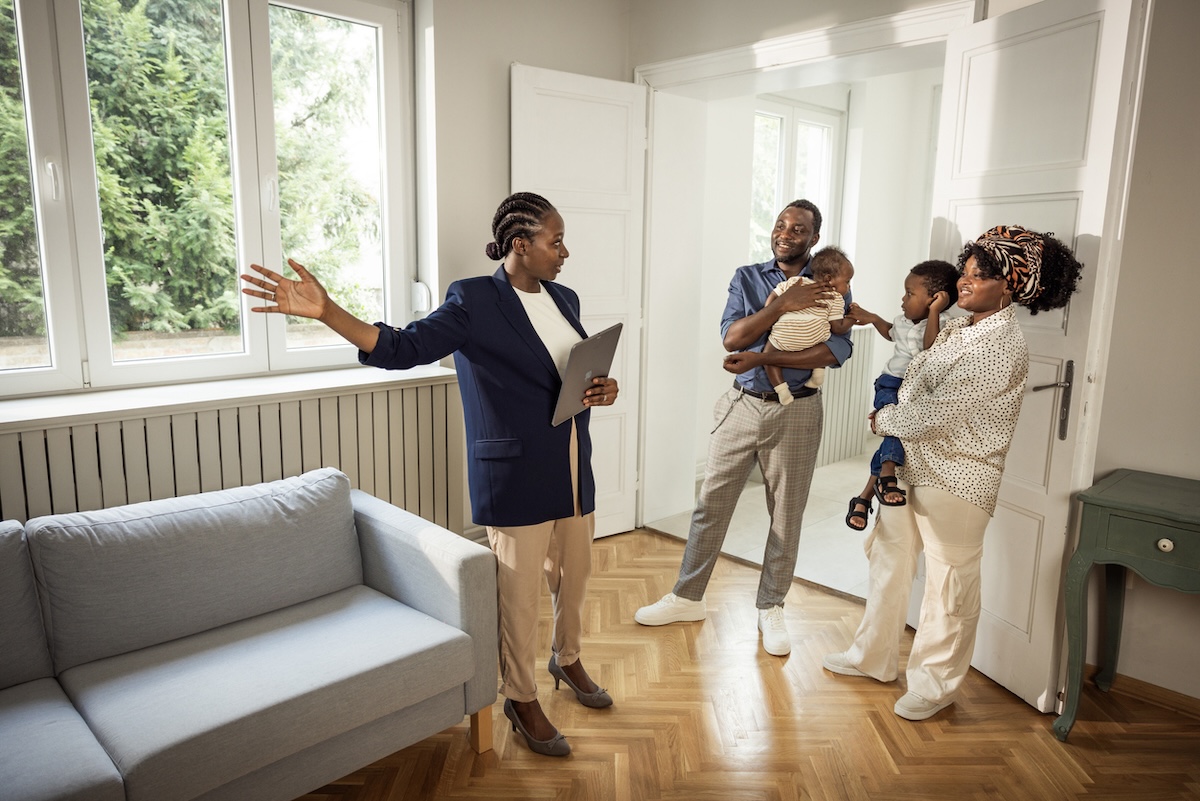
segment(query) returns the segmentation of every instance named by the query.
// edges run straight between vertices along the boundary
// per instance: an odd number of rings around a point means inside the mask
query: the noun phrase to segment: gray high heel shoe
[[[505,716],[511,721],[513,731],[518,732],[523,736],[529,749],[533,752],[541,755],[554,756],[566,756],[570,754],[571,748],[565,737],[560,733],[556,733],[554,737],[544,741],[534,739],[524,727],[514,709],[511,699],[505,699],[503,707]]]
[[[555,689],[558,690],[560,681],[566,682],[568,686],[575,694],[580,703],[589,708],[604,708],[612,705],[613,701],[605,689],[599,689],[591,693],[586,693],[582,691],[572,682],[563,669],[557,664],[556,655],[552,654],[548,664],[548,671],[555,680]]]

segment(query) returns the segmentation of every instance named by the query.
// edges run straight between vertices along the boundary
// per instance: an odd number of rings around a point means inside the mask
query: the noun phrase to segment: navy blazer
[[[400,329],[377,323],[381,336],[372,354],[359,353],[360,363],[390,369],[406,369],[454,355],[464,412],[468,454],[468,479],[474,522],[493,527],[531,525],[574,515],[574,502],[569,465],[570,424],[550,425],[562,381],[552,357],[535,330],[503,267],[492,276],[466,279],[451,283],[444,303],[426,317]],[[578,434],[579,488],[582,514],[594,511],[594,481],[591,468],[590,409],[574,417]],[[579,320],[580,300],[575,292],[552,281],[541,285],[582,338],[587,335]]]

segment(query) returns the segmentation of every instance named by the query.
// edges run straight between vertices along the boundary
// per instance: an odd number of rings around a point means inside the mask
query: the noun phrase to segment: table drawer
[[[1200,532],[1184,529],[1169,527],[1159,523],[1114,515],[1110,517],[1106,540],[1106,546],[1109,550],[1164,564],[1200,571]],[[1160,542],[1169,540],[1169,550],[1164,550]]]

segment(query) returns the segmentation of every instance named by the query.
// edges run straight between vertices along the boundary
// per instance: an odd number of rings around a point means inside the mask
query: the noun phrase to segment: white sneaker
[[[939,703],[927,700],[913,692],[908,692],[895,703],[894,712],[900,717],[913,721],[920,721],[931,717],[938,712],[952,704],[954,700],[947,700]]]
[[[790,653],[791,649],[790,638],[786,627],[783,610],[780,605],[758,610],[758,627],[762,634],[763,647],[770,654],[776,656],[784,656]]]
[[[847,676],[864,677],[867,675],[850,663],[847,659],[845,651],[826,655],[823,659],[823,664],[824,668],[834,673]]]
[[[676,622],[697,621],[704,620],[706,616],[706,604],[704,599],[694,601],[679,597],[673,593],[669,593],[655,603],[638,609],[634,616],[635,621],[640,624],[648,626],[660,626]]]

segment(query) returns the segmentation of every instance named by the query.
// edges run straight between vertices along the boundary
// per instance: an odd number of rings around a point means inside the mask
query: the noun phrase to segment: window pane
[[[270,10],[272,73],[283,254],[301,263],[317,276],[338,303],[359,318],[372,321],[384,319],[384,269],[381,242],[381,193],[383,162],[381,147],[377,33],[373,27],[272,5]],[[327,328],[310,320],[288,317],[287,334],[289,348],[344,344],[343,340]]]
[[[810,199],[820,208],[824,209],[830,207],[830,190],[832,159],[832,133],[829,127],[801,122],[796,125],[796,196]]]
[[[0,370],[50,366],[51,362],[46,320],[42,267],[32,190],[31,167],[19,50],[13,4],[0,2]]]
[[[220,0],[147,0],[133,4],[119,0],[82,0],[89,90],[114,361],[237,352],[243,351],[237,274],[222,5]]]
[[[763,261],[771,257],[770,237],[781,205],[778,194],[781,153],[781,137],[783,120],[779,117],[760,113],[755,115],[752,178],[752,198],[750,244],[750,261]]]

